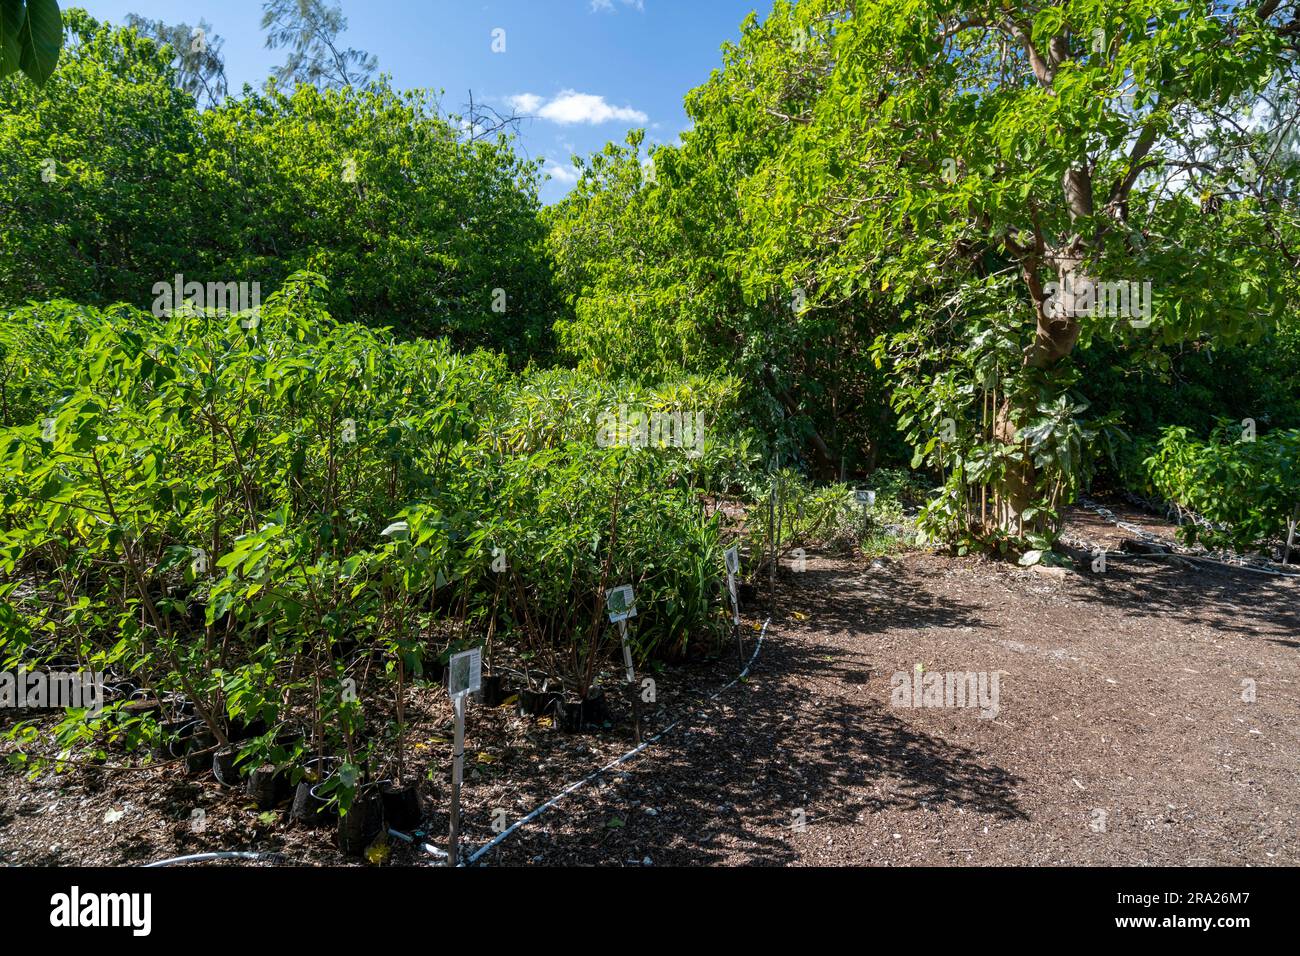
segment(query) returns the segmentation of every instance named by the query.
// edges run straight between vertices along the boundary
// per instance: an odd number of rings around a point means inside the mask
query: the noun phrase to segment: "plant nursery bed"
[[[1046,576],[1006,562],[911,552],[879,561],[811,553],[801,574],[784,568],[765,645],[749,678],[707,700],[737,674],[735,653],[655,671],[657,703],[643,707],[644,736],[686,718],[641,755],[597,777],[510,835],[478,861],[485,865],[880,864],[1166,864],[1297,865],[1300,847],[1300,582],[1223,568],[1133,560]],[[133,864],[212,849],[265,850],[296,864],[364,863],[337,850],[333,829],[289,825],[288,805],[260,812],[243,792],[221,788],[209,774],[186,776],[183,762],[118,772],[77,767],[30,782],[11,768],[0,774],[0,861],[10,864]],[[468,708],[462,834],[466,853],[492,840],[496,820],[510,823],[632,747],[629,700],[617,677],[603,675],[611,724],[573,735],[505,706]],[[446,845],[452,707],[436,685],[411,688],[409,743],[429,840]],[[938,705],[911,691],[916,681],[967,675],[988,693],[997,674],[996,707]],[[1066,536],[1113,548],[1124,533],[1089,511],[1073,511]],[[372,858],[396,865],[435,865],[434,857],[393,839]],[[1109,501],[1118,517],[1171,536],[1168,524]],[[748,615],[743,626],[748,657],[762,619]]]
[[[83,764],[31,780],[7,763],[0,763],[0,865],[135,865],[183,855],[220,850],[255,850],[280,854],[284,864],[338,865],[363,863],[367,860],[338,850],[335,825],[309,827],[291,821],[292,789],[268,809],[260,809],[244,787],[222,787],[208,769],[188,774],[183,758],[120,770]],[[580,733],[562,731],[553,715],[521,716],[516,707],[517,686],[498,707],[469,703],[466,721],[465,782],[462,792],[462,851],[469,852],[492,837],[491,824],[502,809],[512,822],[549,796],[634,746],[631,704],[621,673],[613,660],[601,679],[608,719],[585,725]],[[424,816],[419,841],[446,848],[453,746],[453,710],[443,688],[426,682],[408,690],[408,780],[416,784]],[[700,656],[638,674],[656,680],[656,701],[641,705],[642,735],[649,737],[735,677],[739,667],[734,644],[723,644],[722,657]],[[431,865],[437,860],[400,839],[390,838],[374,857],[392,864]],[[201,865],[275,865],[244,860]],[[14,752],[13,744],[0,742],[0,759]],[[753,647],[754,622],[749,621],[746,653]],[[122,763],[114,753],[108,764]]]

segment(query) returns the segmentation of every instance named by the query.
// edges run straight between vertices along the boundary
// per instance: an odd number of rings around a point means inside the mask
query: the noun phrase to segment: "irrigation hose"
[[[1226,568],[1287,578],[1300,578],[1300,573],[1283,571],[1250,564],[1226,561],[1185,552],[1172,550],[1165,555],[1133,555],[1126,552],[1106,552],[1107,561],[1113,557],[1132,558],[1158,558],[1162,557],[1175,558]],[[1079,505],[1110,522],[1118,528],[1135,535],[1142,540],[1168,547],[1168,543],[1149,531],[1131,523],[1122,521],[1110,510],[1085,497],[1080,497],[1078,501]]]
[[[583,778],[573,783],[529,812],[465,859],[464,863],[457,865],[470,866],[520,828],[538,817],[561,800],[612,769],[633,759],[670,732],[677,726],[697,712],[697,708],[673,721],[655,735]],[[751,657],[737,677],[725,685],[704,701],[706,705],[747,677],[760,652],[771,618],[770,614],[761,627],[757,643]]]
[[[255,851],[220,851],[218,852],[207,852],[171,858],[147,864],[142,868],[154,868],[194,862],[205,862],[223,859],[258,860],[263,859],[270,859],[278,862],[283,860],[283,856],[278,853]]]

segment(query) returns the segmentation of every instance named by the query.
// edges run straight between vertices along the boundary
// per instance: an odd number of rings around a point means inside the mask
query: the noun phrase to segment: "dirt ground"
[[[772,620],[751,676],[708,701],[738,670],[734,648],[718,660],[658,673],[658,704],[646,721],[647,736],[685,717],[639,757],[601,776],[513,833],[480,861],[487,864],[716,865],[1183,865],[1296,865],[1300,860],[1300,581],[1207,566],[1133,559],[1052,574],[976,558],[958,559],[913,552],[872,565],[860,559],[810,554],[801,573],[787,566],[778,587]],[[208,849],[277,849],[288,863],[343,863],[328,831],[301,830],[264,817],[207,776],[187,777],[175,766],[128,772],[78,771],[33,782],[0,770],[0,862],[11,864],[134,863]],[[467,743],[464,845],[473,849],[493,838],[493,821],[518,819],[546,798],[629,748],[626,723],[592,735],[567,735],[499,709],[472,708]],[[445,834],[449,707],[436,688],[416,690],[412,708],[427,720],[412,732],[427,769],[428,833]],[[893,685],[912,678],[920,673],[998,675],[996,710],[952,706],[899,706]],[[1074,513],[1066,537],[1113,548],[1123,533],[1088,512]],[[390,862],[430,864],[431,857],[398,843]],[[747,657],[765,610],[755,608],[744,628]],[[1140,523],[1161,533],[1168,527],[1147,515]],[[206,812],[201,828],[190,823],[195,807]],[[1126,521],[1141,516],[1111,503]]]

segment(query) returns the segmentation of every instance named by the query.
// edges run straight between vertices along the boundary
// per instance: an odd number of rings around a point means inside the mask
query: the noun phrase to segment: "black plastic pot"
[[[584,727],[582,716],[582,701],[559,701],[555,702],[552,712],[556,728],[565,732],[574,733],[581,731]]]
[[[185,754],[189,739],[194,735],[194,722],[189,719],[178,719],[161,722],[160,726],[161,736],[154,750],[156,756],[161,759],[168,759],[179,758]]]
[[[105,698],[109,700],[130,700],[139,689],[136,685],[126,682],[117,682],[105,683],[104,688]],[[52,668],[58,668],[62,665],[47,663],[46,666]]]
[[[202,720],[188,718],[174,721],[166,721],[161,724],[164,735],[160,748],[159,756],[169,759],[181,757],[185,758],[186,769],[188,773],[199,773],[211,766],[211,749],[216,745],[216,740]]]
[[[441,662],[437,654],[431,654],[421,659],[421,672],[420,680],[430,683],[442,683],[444,676],[445,664]]]
[[[607,701],[601,688],[592,687],[586,698],[575,701],[561,700],[556,702],[552,712],[558,728],[566,732],[573,733],[600,726],[609,719],[610,714]]]
[[[601,687],[591,687],[582,702],[582,718],[585,725],[599,725],[611,719],[608,700]]]
[[[382,830],[384,825],[383,801],[377,793],[357,794],[348,813],[340,817],[337,829],[338,848],[346,854],[359,857]]]
[[[319,826],[329,822],[328,797],[320,795],[317,791],[332,768],[339,762],[334,756],[309,760],[304,769],[304,777],[297,785],[291,806],[290,820],[311,827]]]
[[[387,825],[400,831],[408,832],[418,827],[423,817],[417,788],[413,785],[400,787],[389,781],[380,784],[380,793]]]
[[[329,822],[328,798],[320,795],[316,792],[319,786],[304,780],[297,785],[290,812],[290,820],[309,827],[317,827]]]
[[[235,787],[239,785],[239,774],[235,767],[235,760],[238,754],[238,750],[234,748],[218,749],[212,756],[212,771],[218,782],[225,786]]]
[[[340,762],[340,758],[332,756],[314,757],[306,760],[303,766],[303,779],[310,784],[315,785],[323,782],[327,777],[331,775]]]
[[[254,800],[259,810],[271,810],[290,796],[289,777],[272,765],[263,765],[252,771],[247,779],[246,794]]]
[[[563,702],[562,694],[546,691],[536,691],[525,688],[519,691],[517,706],[518,712],[521,716],[538,716],[553,713],[557,705]]]
[[[132,715],[157,712],[163,708],[161,702],[144,690],[136,689],[130,693],[121,708],[125,712]]]
[[[234,742],[241,742],[265,734],[268,729],[266,722],[259,717],[249,722],[238,718],[232,718],[229,723],[229,739]]]
[[[204,772],[211,764],[211,756],[212,750],[217,744],[216,738],[206,729],[206,725],[200,724],[186,742],[185,746],[186,764],[187,772],[192,774]]]
[[[510,695],[505,685],[503,675],[490,675],[482,677],[481,696],[482,705],[486,707],[499,707]]]

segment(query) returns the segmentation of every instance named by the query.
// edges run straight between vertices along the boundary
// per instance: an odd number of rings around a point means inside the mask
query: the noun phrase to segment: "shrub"
[[[160,699],[185,698],[223,744],[234,721],[265,721],[267,732],[242,745],[244,762],[292,763],[306,751],[342,757],[353,770],[393,759],[387,693],[422,675],[428,660],[490,639],[528,673],[585,692],[611,655],[613,640],[603,612],[604,587],[634,583],[641,612],[633,632],[639,656],[683,654],[692,643],[721,632],[719,527],[702,500],[737,445],[720,433],[695,449],[602,447],[597,420],[601,410],[629,399],[670,405],[684,390],[707,402],[707,434],[727,419],[728,385],[701,382],[633,393],[568,372],[511,373],[498,353],[455,354],[444,341],[396,341],[386,333],[335,321],[323,310],[324,283],[317,275],[296,274],[256,316],[178,313],[161,322],[126,307],[101,311],[58,301],[16,310],[0,332],[0,657],[31,662],[61,659],[128,679]],[[101,718],[70,723],[68,737],[87,747],[157,736],[153,721],[110,707]]]
[[[1223,422],[1205,442],[1195,439],[1187,428],[1176,427],[1165,429],[1153,455],[1145,461],[1152,483],[1166,498],[1206,519],[1209,525],[1193,522],[1183,524],[1179,531],[1185,540],[1247,551],[1279,537],[1300,501],[1300,430],[1275,430],[1250,441],[1241,440],[1239,427]]]

